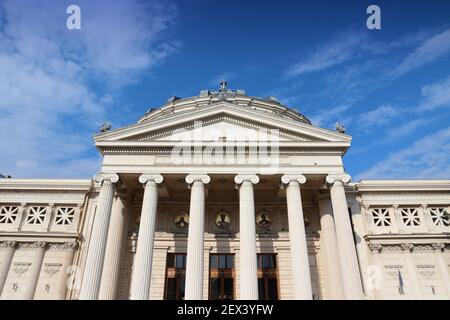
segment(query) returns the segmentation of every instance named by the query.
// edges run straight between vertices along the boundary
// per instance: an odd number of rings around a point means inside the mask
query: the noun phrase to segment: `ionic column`
[[[323,253],[324,261],[325,273],[327,281],[327,290],[329,300],[339,300],[344,299],[344,294],[341,276],[341,272],[338,249],[334,218],[333,215],[331,201],[323,196],[318,202],[318,205],[320,217],[322,246],[324,254]]]
[[[115,300],[118,287],[121,262],[121,257],[126,239],[127,234],[129,213],[126,196],[122,189],[122,193],[118,192],[116,193],[112,207],[111,219],[108,232],[108,236],[104,262],[102,277],[100,288],[99,299],[104,300]]]
[[[98,299],[101,281],[105,253],[107,241],[112,204],[114,189],[113,184],[119,182],[119,176],[116,174],[99,174],[95,176],[95,181],[101,184],[96,213],[94,219],[89,245],[80,294],[80,300],[94,300]]]
[[[445,251],[445,244],[443,243],[436,243],[434,244],[433,245],[433,249],[434,247],[437,263],[437,265],[441,275],[442,282],[444,286],[446,293],[448,299],[450,299],[450,278],[449,269],[443,255],[443,251]]]
[[[307,244],[302,205],[300,185],[306,182],[305,176],[301,175],[284,175],[280,178],[282,182],[287,185],[286,192],[288,215],[290,246],[293,282],[294,288],[294,299],[299,300],[312,300],[312,292],[310,270]]]
[[[2,241],[4,242],[0,242],[0,251],[3,252],[3,259],[0,265],[0,295],[1,297],[2,290],[6,280],[14,254],[16,245],[16,241]]]
[[[204,258],[204,231],[205,209],[205,184],[210,183],[210,177],[207,175],[194,175],[194,174],[186,176],[185,180],[190,185],[191,191],[189,221],[186,270],[185,300],[199,300],[203,299],[203,276],[204,272],[203,268]]]
[[[32,300],[34,296],[40,273],[45,252],[46,244],[47,243],[40,241],[36,242],[30,243],[23,243],[19,245],[20,249],[33,251],[32,259],[31,257],[30,261],[30,265],[28,270],[29,274],[29,279],[27,283],[24,288],[20,297],[21,300]]]
[[[341,267],[341,276],[344,290],[345,298],[351,300],[358,300],[363,298],[362,286],[356,250],[353,237],[353,232],[348,209],[344,187],[344,183],[348,183],[350,180],[350,176],[346,174],[342,174],[338,175],[328,175],[326,178],[327,183],[331,184],[330,192],[334,216],[340,265]]]
[[[258,294],[257,264],[256,241],[255,212],[253,185],[259,183],[259,177],[256,175],[237,175],[234,179],[236,184],[241,185],[239,189],[239,213],[240,235],[240,295],[239,300],[258,300]]]
[[[162,183],[163,177],[158,174],[144,174],[139,177],[139,182],[144,185],[144,193],[137,245],[136,254],[134,264],[135,266],[133,271],[131,289],[131,300],[148,300],[149,296],[152,268],[152,267],[155,227],[156,225],[157,204],[158,198],[158,184]]]

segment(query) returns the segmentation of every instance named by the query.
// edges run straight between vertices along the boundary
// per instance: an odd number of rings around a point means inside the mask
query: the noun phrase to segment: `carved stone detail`
[[[435,251],[444,251],[445,249],[445,244],[443,243],[433,243],[432,246]]]
[[[47,243],[43,241],[37,241],[35,242],[27,242],[21,243],[19,244],[19,248],[23,250],[33,250],[42,249],[46,247]]]
[[[76,250],[78,247],[78,242],[65,242],[63,243],[53,243],[49,245],[49,250]]]
[[[350,182],[351,181],[351,177],[349,174],[343,173],[341,174],[331,174],[326,177],[326,182],[329,184],[333,184],[337,182],[339,182],[343,184],[346,184]]]
[[[28,271],[30,266],[31,266],[31,263],[21,262],[15,262],[13,266],[13,271],[20,276]]]
[[[414,250],[414,244],[410,243],[402,243],[401,246],[402,250],[409,251],[407,250],[412,251]]]
[[[44,270],[44,272],[48,274],[51,278],[54,275],[58,273],[62,265],[61,263],[45,263]]]
[[[381,244],[375,243],[369,243],[368,245],[370,250],[373,252],[381,252],[383,247]]]
[[[4,241],[0,242],[0,249],[2,249],[15,248],[17,244],[17,242],[15,241]]]

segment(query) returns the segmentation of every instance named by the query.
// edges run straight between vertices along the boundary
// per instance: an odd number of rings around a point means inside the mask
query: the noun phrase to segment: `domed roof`
[[[311,124],[310,120],[298,111],[287,107],[281,104],[275,97],[261,98],[246,95],[245,90],[232,90],[228,89],[226,81],[222,81],[218,90],[201,90],[199,95],[186,98],[172,97],[162,106],[158,108],[150,108],[138,122],[139,123],[148,122],[170,116],[176,113],[185,112],[218,103],[225,102],[237,105],[246,108],[250,108],[262,112],[269,113],[273,116],[290,119],[296,121]]]

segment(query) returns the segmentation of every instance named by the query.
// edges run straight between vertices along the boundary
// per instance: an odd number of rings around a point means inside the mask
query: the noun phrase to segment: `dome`
[[[186,98],[172,97],[162,106],[158,108],[150,108],[138,122],[139,123],[148,122],[170,116],[176,113],[187,112],[191,110],[200,108],[214,104],[224,102],[234,104],[246,108],[250,108],[260,112],[269,113],[273,116],[276,116],[308,124],[312,124],[309,119],[295,109],[289,108],[280,103],[275,97],[261,98],[246,95],[245,91],[240,89],[234,90],[228,89],[226,81],[221,81],[219,90],[201,90],[198,96],[195,96]]]

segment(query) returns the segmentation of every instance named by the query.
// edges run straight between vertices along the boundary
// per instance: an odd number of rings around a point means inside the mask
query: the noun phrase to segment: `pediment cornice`
[[[148,122],[139,123],[112,131],[100,134],[95,136],[96,145],[99,146],[106,142],[121,141],[148,141],[155,137],[162,137],[169,135],[175,130],[182,128],[186,129],[193,125],[194,121],[205,121],[205,124],[212,123],[215,121],[224,121],[233,122],[243,127],[256,128],[278,129],[280,133],[291,140],[300,142],[313,141],[342,142],[350,145],[351,137],[347,135],[321,128],[308,124],[267,114],[259,110],[238,106],[225,102],[221,102],[213,105],[175,114],[171,117]]]

